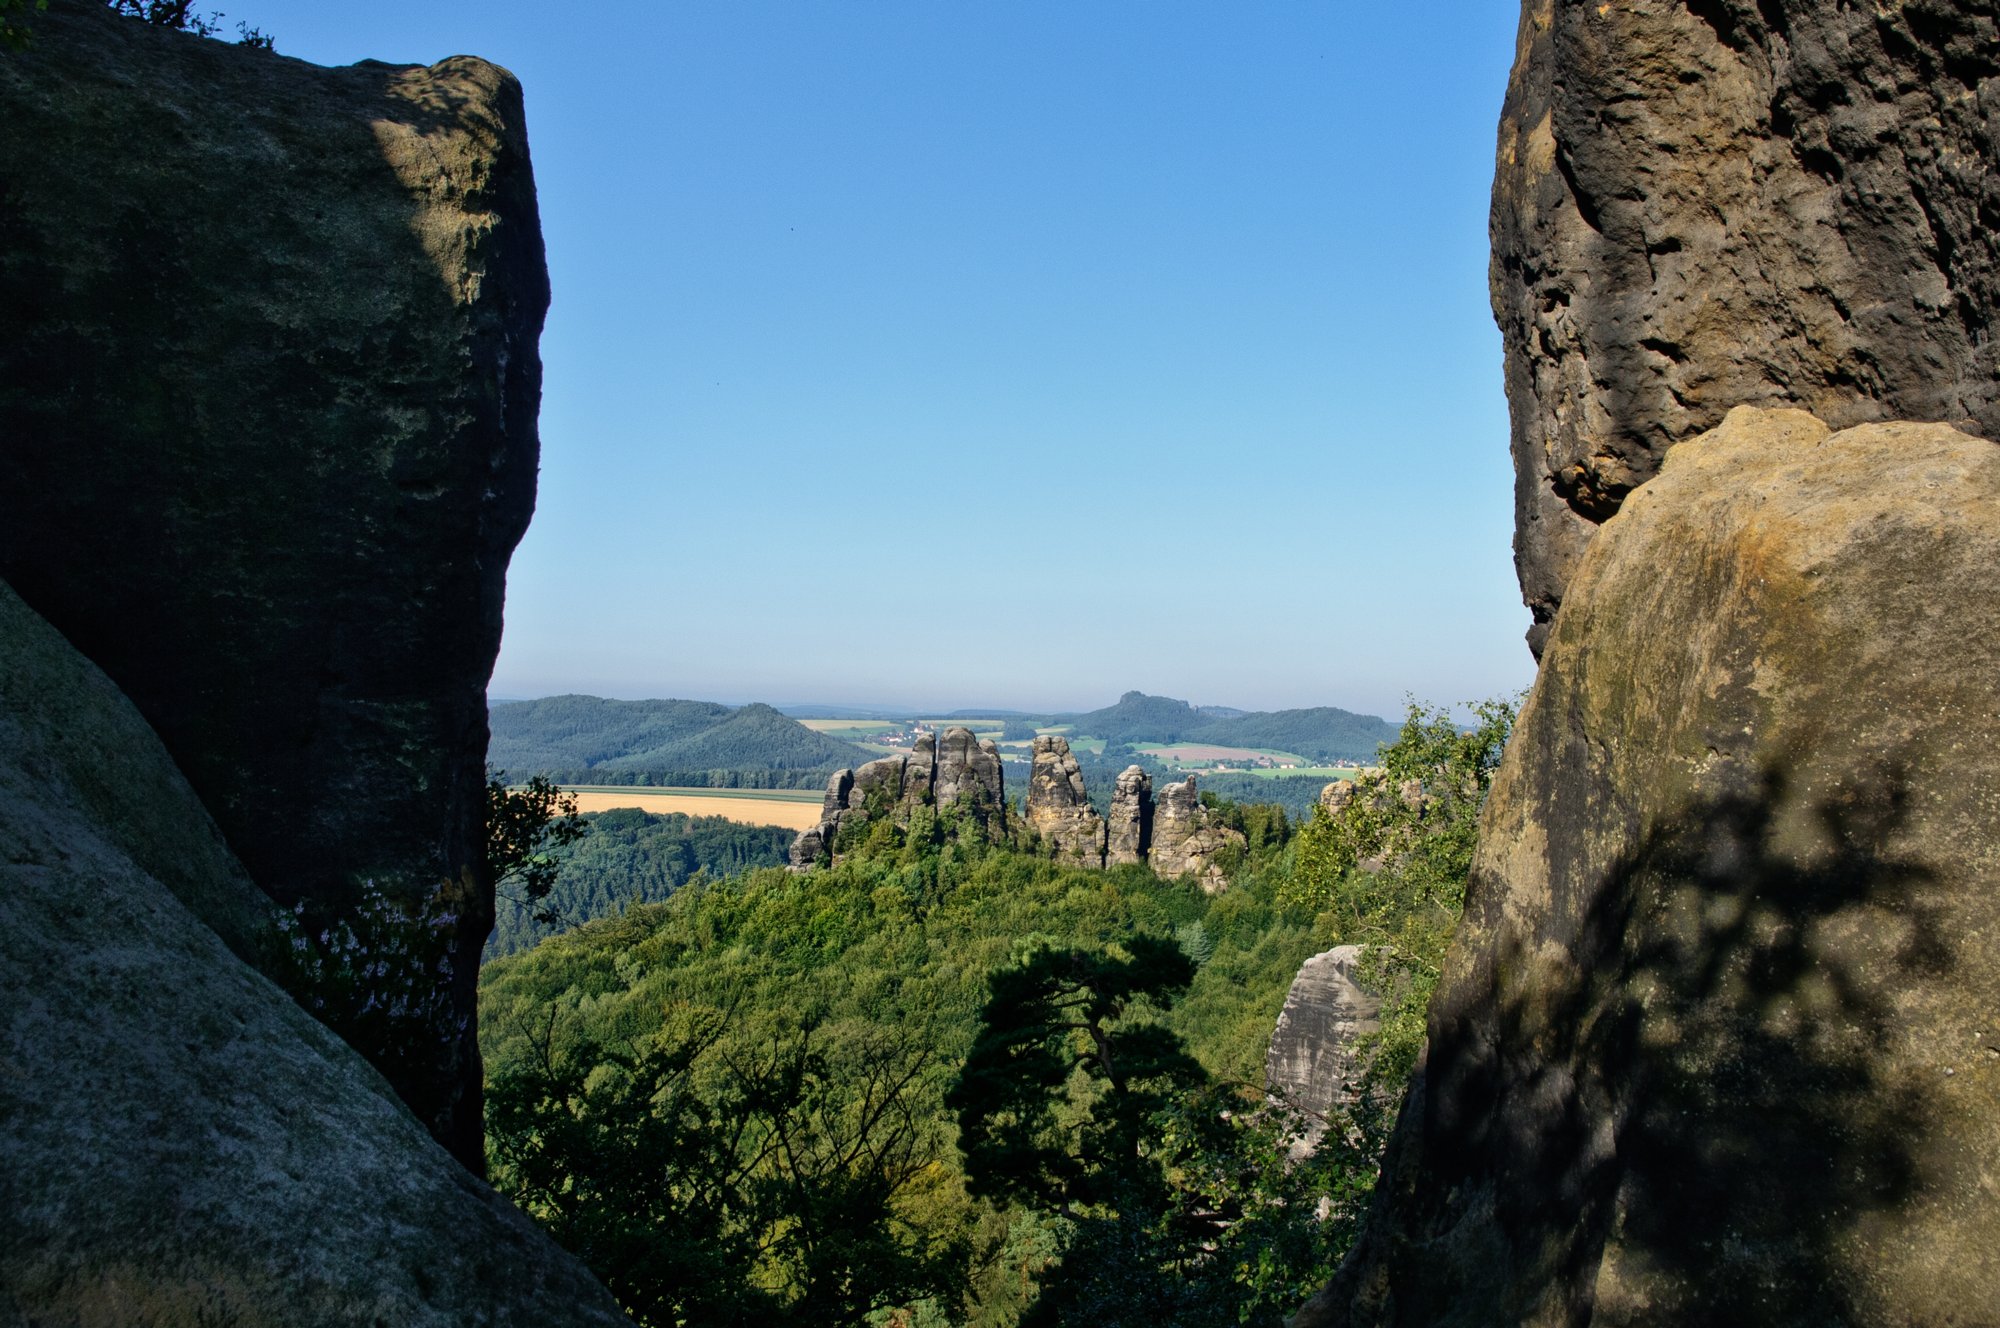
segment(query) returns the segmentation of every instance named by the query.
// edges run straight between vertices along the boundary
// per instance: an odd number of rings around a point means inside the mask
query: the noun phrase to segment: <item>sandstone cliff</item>
[[[1205,891],[1213,894],[1227,884],[1224,860],[1230,848],[1241,849],[1245,842],[1242,834],[1226,825],[1208,808],[1201,805],[1194,776],[1189,776],[1185,781],[1166,784],[1158,792],[1150,833],[1149,863],[1157,875],[1169,880],[1184,875],[1194,876]]]
[[[1139,766],[1131,765],[1120,774],[1114,790],[1107,826],[1107,866],[1144,862],[1150,853],[1153,806],[1151,777]]]
[[[990,842],[1004,842],[1008,833],[1003,767],[996,744],[962,727],[951,727],[940,736],[927,734],[917,740],[910,754],[882,758],[855,769],[837,772],[829,781],[819,824],[800,833],[792,848],[789,862],[795,870],[810,867],[833,853],[843,827],[853,830],[875,818],[907,828],[919,808],[932,815],[952,814]]]
[[[1428,1063],[1403,1110],[1370,1226],[1333,1287],[1297,1318],[1298,1325],[1946,1324],[1990,1322],[2000,1298],[1999,950],[2000,724],[1993,698],[2000,667],[2000,447],[1937,425],[1873,424],[1834,433],[1803,412],[1743,410],[1668,454],[1659,476],[1633,493],[1584,552],[1486,808],[1463,926],[1430,1014]]]
[[[1516,559],[1537,650],[1591,534],[1658,467],[1669,446],[1712,427],[1736,404],[1801,405],[1837,427],[1881,419],[1947,420],[2000,439],[2000,340],[1992,332],[2000,295],[2000,7],[1991,0],[1856,5],[1828,0],[1718,0],[1601,4],[1572,0],[1527,0],[1502,122],[1492,212],[1492,300],[1504,338],[1516,477]]]
[[[503,69],[459,56],[427,69],[370,63],[333,70],[119,18],[93,0],[53,0],[28,50],[0,57],[0,434],[0,576],[114,679],[158,732],[256,882],[274,897],[338,913],[365,879],[413,896],[456,882],[463,953],[478,953],[491,922],[490,886],[480,879],[486,683],[500,636],[504,570],[533,507],[540,325],[548,297],[518,84]],[[474,969],[466,964],[454,989],[466,1032],[422,1061],[392,1068],[399,1092],[469,1166],[481,1165]]]
[[[1058,861],[1080,866],[1102,867],[1106,860],[1106,825],[1089,801],[1083,777],[1066,738],[1044,734],[1033,740],[1030,781],[1024,805],[1024,816],[1030,830],[1039,835]]]
[[[270,944],[270,901],[251,882],[165,748],[118,689],[0,583],[0,1000],[0,1324],[196,1328],[205,1325],[608,1325],[626,1322],[587,1271],[435,1144],[371,1068],[244,961]]]

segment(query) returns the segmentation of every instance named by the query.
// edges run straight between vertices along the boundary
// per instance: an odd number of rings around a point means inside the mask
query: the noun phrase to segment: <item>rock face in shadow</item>
[[[0,1322],[66,1328],[111,1324],[187,1328],[218,1324],[609,1325],[627,1322],[584,1268],[439,1147],[366,1063],[245,962],[271,943],[271,904],[240,867],[165,748],[115,686],[0,583],[0,992]]]
[[[1822,0],[1711,0],[1613,5],[1527,0],[1500,132],[1492,215],[1492,300],[1505,345],[1516,482],[1516,560],[1537,651],[1590,536],[1677,443],[1712,427],[1735,405],[1802,406],[1837,428],[1879,419],[1944,420],[2000,440],[2000,224],[2000,6],[1989,0],[1862,5]]]
[[[1044,734],[1033,740],[1030,779],[1023,812],[1029,828],[1040,836],[1058,861],[1077,866],[1102,867],[1106,860],[1106,824],[1089,801],[1082,774],[1065,737]]]
[[[1121,772],[1114,789],[1107,825],[1106,865],[1121,865],[1145,862],[1150,852],[1153,806],[1151,777],[1141,766],[1131,765]]]
[[[2000,890],[2000,715],[1993,700],[2000,671],[2000,447],[1937,425],[1873,424],[1832,434],[1808,414],[1741,409],[1713,433],[1679,446],[1597,535],[1580,563],[1485,810],[1464,923],[1430,1014],[1428,1062],[1405,1107],[1367,1232],[1332,1287],[1294,1321],[1301,1325],[1989,1323],[2000,1300],[2000,1111]]]
[[[1149,865],[1163,880],[1192,875],[1207,893],[1216,893],[1228,884],[1221,857],[1227,849],[1244,847],[1244,836],[1226,825],[1201,804],[1194,776],[1164,785],[1159,789],[1150,832]]]
[[[1358,1053],[1357,1040],[1378,1031],[1381,999],[1360,986],[1355,975],[1365,947],[1345,944],[1313,956],[1300,967],[1279,1015],[1267,1052],[1266,1082],[1287,1105],[1306,1116],[1307,1128],[1291,1149],[1294,1158],[1310,1153],[1326,1129],[1328,1111],[1354,1103],[1365,1065]]]
[[[502,69],[460,56],[426,69],[369,63],[333,70],[121,18],[90,0],[53,0],[28,49],[0,59],[0,263],[0,575],[120,686],[152,724],[258,884],[277,899],[340,913],[366,879],[413,898],[453,881],[464,953],[478,953],[491,923],[491,888],[480,878],[486,683],[499,640],[505,567],[534,504],[540,377],[537,340],[548,295],[518,83]],[[426,1060],[394,1068],[398,1091],[469,1166],[481,1165],[474,971],[466,965],[454,991],[467,1031]]]

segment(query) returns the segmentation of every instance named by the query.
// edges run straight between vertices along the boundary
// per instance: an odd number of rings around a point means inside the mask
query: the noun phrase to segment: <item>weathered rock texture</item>
[[[833,854],[841,830],[886,817],[898,826],[909,827],[914,812],[951,813],[992,843],[1004,842],[1008,834],[1003,768],[996,743],[955,726],[937,737],[927,734],[917,740],[910,755],[880,758],[856,769],[839,771],[830,778],[819,825],[802,831],[791,848],[790,865],[797,870],[807,868]]]
[[[1108,865],[1134,864],[1146,861],[1150,851],[1153,808],[1151,777],[1141,766],[1131,765],[1118,776],[1109,810],[1106,860]]]
[[[157,730],[256,882],[275,897],[344,908],[363,879],[415,894],[458,882],[463,953],[478,953],[491,921],[490,887],[480,879],[486,683],[499,640],[505,566],[532,510],[537,457],[538,334],[548,295],[518,85],[504,70],[461,56],[426,69],[370,63],[333,70],[120,18],[93,0],[53,0],[28,50],[0,58],[0,451],[0,576],[115,680]],[[474,969],[466,965],[455,992],[468,1023],[461,1042],[395,1075],[406,1100],[471,1166],[480,1164]]]
[[[1038,834],[1057,860],[1077,866],[1102,867],[1106,859],[1106,823],[1091,805],[1079,767],[1065,737],[1044,734],[1033,740],[1030,779],[1023,810],[1029,829]]]
[[[1676,447],[1584,553],[1485,811],[1463,928],[1430,1014],[1428,1066],[1405,1107],[1369,1231],[1332,1288],[1297,1320],[1308,1325],[1970,1324],[1991,1322],[2000,1300],[2000,867],[2000,594],[2000,447],[1936,425],[1872,424],[1833,434],[1804,413],[1737,411],[1713,434]]]
[[[1380,998],[1358,985],[1355,973],[1365,946],[1343,945],[1311,957],[1301,966],[1282,1007],[1267,1053],[1266,1081],[1287,1106],[1303,1114],[1308,1125],[1291,1150],[1296,1158],[1310,1152],[1325,1131],[1329,1111],[1354,1103],[1365,1067],[1357,1041],[1379,1030]]]
[[[1845,0],[1527,1],[1501,128],[1492,215],[1492,298],[1504,338],[1517,484],[1516,559],[1537,649],[1594,528],[1657,469],[1668,447],[1715,425],[1737,404],[1804,406],[1837,427],[1881,419],[1946,420],[2000,439],[2000,180],[2000,12],[1994,0],[1856,4]]]
[[[251,882],[163,746],[119,690],[0,583],[0,1005],[0,1323],[45,1325],[307,1325],[616,1324],[625,1320],[584,1269],[434,1143],[374,1070],[241,959],[269,943],[270,902]]]
[[[1244,835],[1223,823],[1211,810],[1201,805],[1194,776],[1184,781],[1166,784],[1159,790],[1151,826],[1149,863],[1156,874],[1167,880],[1190,874],[1210,894],[1223,888],[1227,882],[1223,858],[1227,849],[1244,847]]]

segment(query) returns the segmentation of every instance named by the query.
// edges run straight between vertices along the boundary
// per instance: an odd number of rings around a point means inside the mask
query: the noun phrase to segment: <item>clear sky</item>
[[[1395,715],[1405,693],[1446,703],[1517,690],[1532,677],[1509,553],[1511,506],[1499,345],[1485,296],[1487,190],[1517,10],[1503,0],[1386,5],[1337,0],[918,0],[658,0],[560,6],[510,0],[217,0],[276,37],[279,52],[324,63],[485,55],[522,77],[555,300],[544,336],[541,502],[510,572],[506,636],[492,691],[950,707],[1094,708],[1130,688],[1244,709],[1326,705]]]

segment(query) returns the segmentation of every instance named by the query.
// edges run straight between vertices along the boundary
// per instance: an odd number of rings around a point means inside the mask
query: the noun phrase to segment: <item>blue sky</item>
[[[1485,299],[1487,189],[1515,16],[1500,0],[1425,5],[817,0],[583,4],[244,0],[227,11],[274,34],[281,53],[325,63],[484,55],[523,78],[555,300],[546,331],[541,503],[510,573],[507,632],[492,691],[1038,709],[1094,708],[1130,688],[1248,709],[1327,704],[1392,715],[1406,693],[1446,703],[1520,689],[1532,677],[1509,555],[1511,511],[1499,345]]]

